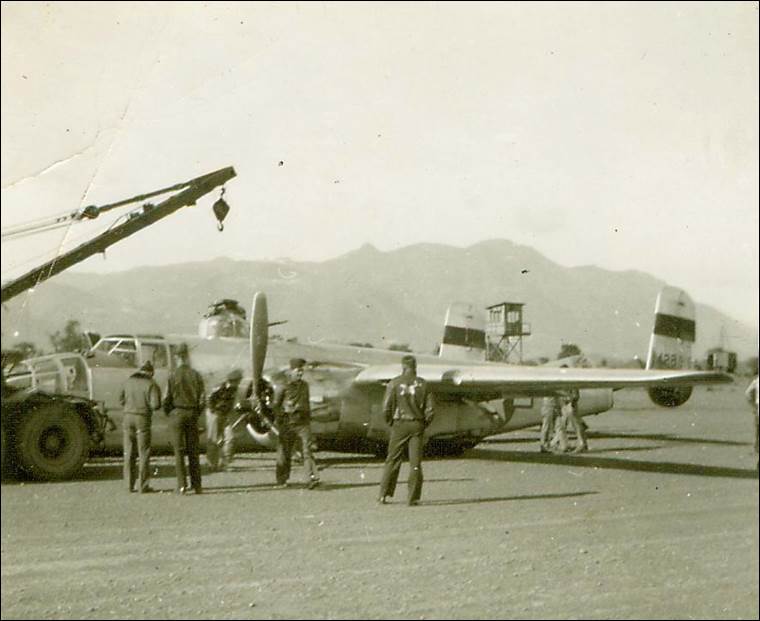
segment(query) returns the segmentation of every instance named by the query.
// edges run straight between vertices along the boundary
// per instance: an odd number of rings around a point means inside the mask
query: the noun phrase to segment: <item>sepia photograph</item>
[[[6,619],[756,619],[760,614],[758,407],[760,136],[759,2],[22,2],[1,3],[2,442],[0,616]]]

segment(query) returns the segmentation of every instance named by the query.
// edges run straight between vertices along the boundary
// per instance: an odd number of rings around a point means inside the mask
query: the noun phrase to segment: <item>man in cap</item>
[[[212,470],[224,469],[229,466],[234,456],[234,435],[232,415],[235,404],[239,386],[243,376],[241,369],[234,369],[227,376],[226,380],[211,392],[208,399],[207,420],[207,435],[206,458]],[[219,448],[223,443],[223,448],[220,462]]]
[[[378,502],[385,505],[394,494],[405,450],[408,446],[410,473],[409,472],[407,502],[410,507],[419,503],[423,481],[422,462],[422,455],[424,444],[424,430],[432,421],[434,414],[434,404],[432,394],[425,381],[416,375],[416,359],[410,355],[402,357],[402,374],[392,379],[386,389],[383,407],[386,422],[391,426],[387,457],[385,462]]]
[[[276,387],[273,404],[276,425],[279,432],[279,439],[277,453],[276,480],[278,485],[285,486],[290,476],[293,449],[297,438],[301,440],[305,473],[308,477],[308,486],[311,490],[319,484],[318,472],[311,450],[311,440],[310,423],[311,413],[309,387],[307,382],[303,380],[305,361],[299,357],[290,360],[287,382]]]
[[[158,386],[153,379],[154,367],[150,361],[146,361],[139,370],[128,378],[120,395],[120,402],[124,410],[123,421],[124,439],[123,443],[124,463],[124,478],[128,483],[130,493],[135,491],[135,485],[139,473],[139,493],[149,493],[155,491],[149,486],[151,441],[151,430],[152,412],[161,407],[161,394]],[[135,462],[139,456],[139,468]]]
[[[188,346],[184,342],[176,348],[177,366],[169,377],[163,408],[165,413],[169,416],[175,459],[177,482],[176,493],[185,494],[188,490],[184,460],[183,447],[187,451],[190,483],[196,494],[202,493],[201,474],[199,460],[199,440],[198,419],[205,405],[205,389],[203,380],[200,374],[190,366]]]

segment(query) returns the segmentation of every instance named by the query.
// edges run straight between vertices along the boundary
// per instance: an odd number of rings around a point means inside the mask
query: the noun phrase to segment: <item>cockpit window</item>
[[[137,367],[137,355],[135,340],[131,338],[116,338],[112,339],[103,339],[95,349],[95,352],[105,355],[126,366]]]

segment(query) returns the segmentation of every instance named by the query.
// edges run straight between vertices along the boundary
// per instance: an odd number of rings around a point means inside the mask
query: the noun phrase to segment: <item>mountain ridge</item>
[[[563,267],[531,248],[503,239],[490,239],[462,248],[424,242],[384,252],[367,243],[341,256],[319,262],[286,260],[250,261],[221,257],[208,261],[136,268],[108,274],[66,272],[9,302],[2,315],[3,347],[19,341],[32,341],[48,348],[47,335],[62,328],[67,319],[78,319],[83,327],[102,333],[123,332],[196,333],[198,323],[209,304],[219,298],[234,298],[247,307],[255,289],[267,292],[272,320],[289,320],[279,331],[285,336],[339,342],[368,342],[382,348],[394,343],[409,343],[415,351],[431,352],[442,337],[443,318],[450,301],[467,301],[483,308],[504,301],[525,303],[524,320],[531,325],[532,335],[524,339],[525,358],[554,357],[564,341],[578,344],[585,352],[624,359],[645,355],[653,320],[654,299],[665,282],[639,270],[610,271],[594,265]],[[725,346],[744,356],[756,354],[757,331],[707,305],[697,304],[697,355],[720,344],[722,327],[733,337]]]

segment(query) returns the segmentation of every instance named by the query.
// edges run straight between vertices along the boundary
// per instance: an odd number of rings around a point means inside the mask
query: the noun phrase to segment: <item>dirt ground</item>
[[[54,484],[6,482],[2,487],[2,619],[113,618],[400,618],[405,619],[538,618],[647,618],[758,619],[758,482],[752,445],[753,423],[742,394],[743,383],[710,391],[701,388],[683,407],[670,411],[653,406],[642,391],[617,392],[614,411],[589,419],[591,452],[582,455],[560,456],[538,454],[536,429],[492,438],[457,459],[426,459],[422,505],[410,508],[404,504],[405,485],[401,485],[392,505],[375,505],[383,462],[366,456],[319,453],[324,487],[312,492],[300,486],[274,490],[274,454],[256,453],[237,456],[232,472],[205,475],[203,496],[174,496],[173,462],[166,456],[155,460],[159,474],[152,484],[165,493],[142,495],[126,493],[119,459],[100,460],[88,465],[78,481]]]

